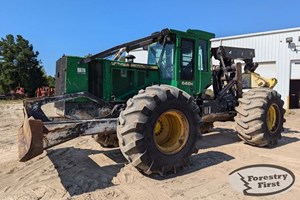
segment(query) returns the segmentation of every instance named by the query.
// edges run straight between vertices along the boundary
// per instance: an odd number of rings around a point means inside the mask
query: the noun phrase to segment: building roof
[[[283,29],[271,31],[262,32],[246,34],[239,35],[233,36],[224,37],[216,38],[211,39],[212,43],[214,41],[224,40],[228,40],[242,38],[258,36],[269,35],[273,34],[277,34],[291,32],[300,31],[300,27],[296,27],[296,28]]]

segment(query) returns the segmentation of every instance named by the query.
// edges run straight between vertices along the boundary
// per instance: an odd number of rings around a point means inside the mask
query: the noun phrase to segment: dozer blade
[[[26,114],[23,125],[19,128],[18,136],[18,140],[19,144],[18,143],[19,156],[19,160],[23,162],[24,162],[34,157],[43,153],[43,124],[41,120],[37,120],[32,117],[28,118]]]
[[[109,118],[85,120],[76,120],[59,117],[51,117],[51,121],[46,115],[40,107],[48,103],[64,101],[85,97],[102,106],[106,104],[103,100],[98,100],[89,94],[80,92],[78,93],[50,97],[46,97],[35,99],[28,99],[23,101],[24,111],[24,121],[18,132],[18,140],[19,160],[23,162],[27,161],[43,153],[44,150],[78,137],[80,136],[100,134],[115,133],[118,120],[117,118]],[[106,107],[110,108],[110,104],[107,104]]]

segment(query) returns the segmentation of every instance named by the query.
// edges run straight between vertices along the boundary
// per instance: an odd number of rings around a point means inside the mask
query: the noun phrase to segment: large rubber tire
[[[274,146],[281,137],[281,133],[283,129],[284,117],[285,109],[284,111],[283,106],[284,102],[281,100],[281,96],[274,90],[267,88],[254,88],[244,93],[242,98],[239,99],[239,105],[240,106],[236,107],[237,115],[235,118],[236,125],[236,129],[238,133],[240,138],[245,142],[252,145],[261,147],[266,146]]]
[[[213,131],[213,126],[214,128],[213,123],[214,122],[206,122],[208,123],[203,123],[203,125],[201,129],[202,133],[203,134],[208,133]]]
[[[106,148],[114,148],[119,147],[118,140],[116,133],[110,133],[106,134],[100,134],[91,136],[95,139],[95,141],[98,143],[103,147]]]
[[[157,173],[161,175],[171,172],[176,173],[177,169],[185,164],[192,153],[199,151],[195,147],[195,143],[201,135],[199,127],[201,120],[199,116],[199,108],[196,104],[191,96],[177,88],[165,85],[155,85],[146,88],[146,90],[140,90],[138,94],[128,100],[126,109],[120,113],[119,120],[119,124],[117,128],[117,134],[121,151],[127,160],[140,171],[149,175],[153,173]],[[158,134],[163,130],[168,130],[163,132],[171,138],[169,142],[159,143]],[[184,135],[183,139],[170,146],[171,151],[164,145],[172,144],[172,140],[177,138],[178,132]],[[167,127],[175,126],[179,129],[169,129],[162,126],[167,122]],[[159,120],[167,118],[169,119],[160,125]],[[188,131],[182,131],[182,127],[186,127]],[[183,126],[177,125],[183,122]],[[173,123],[174,122],[180,122],[180,123]]]

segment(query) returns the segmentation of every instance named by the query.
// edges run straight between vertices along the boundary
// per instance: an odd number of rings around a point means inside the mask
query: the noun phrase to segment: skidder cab
[[[19,132],[19,156],[21,161],[26,161],[42,153],[46,149],[79,136],[91,135],[104,147],[119,147],[125,158],[139,170],[145,174],[158,173],[162,175],[169,172],[174,172],[186,163],[191,154],[198,151],[195,147],[195,143],[201,134],[216,121],[236,120],[238,135],[247,143],[258,146],[274,145],[280,137],[283,121],[283,102],[277,92],[271,89],[273,85],[256,73],[255,78],[266,84],[259,84],[252,88],[252,82],[247,86],[249,90],[243,94],[242,90],[244,81],[243,76],[253,76],[254,72],[248,70],[246,75],[242,75],[241,63],[234,63],[234,59],[240,59],[244,61],[245,67],[253,65],[254,49],[226,47],[210,48],[210,41],[214,34],[198,30],[189,30],[185,32],[169,29],[165,29],[147,37],[123,44],[86,58],[64,56],[57,61],[56,72],[56,96],[24,100],[25,121]],[[46,116],[40,106],[53,102],[61,116],[52,117]],[[211,67],[210,60],[211,56],[220,61],[219,66]],[[213,90],[207,89],[212,85]]]

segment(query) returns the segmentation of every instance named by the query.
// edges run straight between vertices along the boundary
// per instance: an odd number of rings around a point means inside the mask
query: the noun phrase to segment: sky
[[[298,27],[300,26],[300,16],[299,12],[300,0],[255,0],[247,1],[239,0],[134,0],[53,0],[49,1],[37,0],[0,0],[0,39],[8,34],[21,35],[33,45],[35,51],[39,51],[39,57],[48,75],[55,76],[55,62],[63,55],[84,56],[90,54],[95,54],[116,45],[147,36],[164,28],[170,28],[184,31],[190,28],[202,30],[214,33],[219,37]]]

